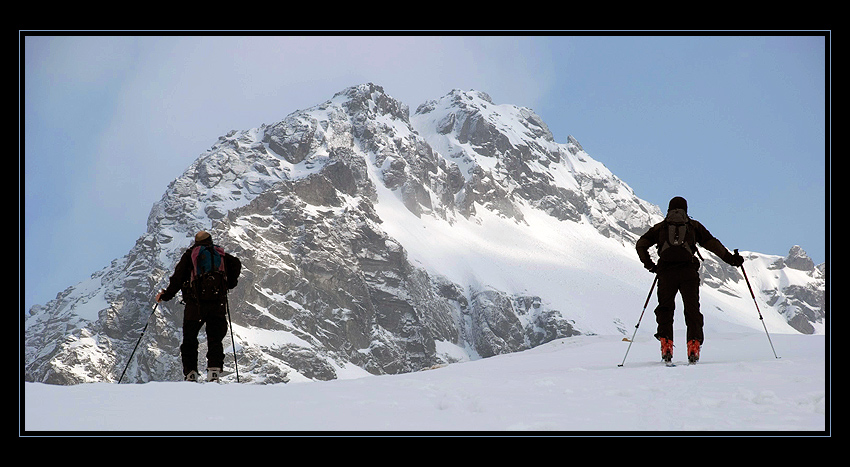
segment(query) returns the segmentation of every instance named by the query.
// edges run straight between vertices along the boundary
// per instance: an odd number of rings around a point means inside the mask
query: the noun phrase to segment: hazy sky
[[[171,182],[225,133],[280,121],[292,112],[324,102],[346,87],[371,81],[410,107],[412,113],[424,101],[441,97],[455,88],[488,92],[495,103],[529,107],[542,117],[559,143],[572,134],[588,153],[633,188],[638,196],[665,209],[670,198],[679,194],[689,200],[689,214],[702,223],[729,248],[784,255],[797,243],[818,263],[826,261],[827,179],[826,129],[828,61],[826,35],[589,35],[486,35],[268,36],[146,36],[46,35],[22,34],[21,74],[23,211],[25,286],[23,308],[46,302],[128,252],[145,230],[149,211]]]

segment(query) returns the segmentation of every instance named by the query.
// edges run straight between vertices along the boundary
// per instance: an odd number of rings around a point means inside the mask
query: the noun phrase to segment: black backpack
[[[203,302],[222,301],[226,294],[227,288],[224,256],[225,252],[221,247],[210,245],[200,245],[193,248],[191,255],[193,267],[190,282],[190,289],[196,300]]]
[[[685,262],[692,261],[696,248],[695,234],[686,211],[682,209],[673,209],[668,212],[661,229],[658,250],[660,259],[669,262]]]

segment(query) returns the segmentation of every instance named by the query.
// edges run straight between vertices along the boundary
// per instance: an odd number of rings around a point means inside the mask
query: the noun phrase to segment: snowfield
[[[92,383],[67,386],[27,383],[22,386],[23,408],[21,430],[30,435],[76,433],[105,435],[126,432],[138,435],[248,433],[290,435],[306,433],[319,436],[345,434],[484,435],[509,432],[537,432],[543,435],[590,433],[599,435],[644,434],[777,434],[829,435],[830,394],[827,379],[827,342],[824,335],[770,334],[779,359],[775,358],[765,333],[747,331],[715,333],[708,323],[700,364],[687,366],[682,343],[673,355],[679,365],[669,369],[660,362],[657,342],[652,336],[654,324],[645,319],[622,367],[628,344],[619,336],[584,336],[561,339],[527,351],[464,362],[410,374],[271,385],[159,382],[143,384]]]

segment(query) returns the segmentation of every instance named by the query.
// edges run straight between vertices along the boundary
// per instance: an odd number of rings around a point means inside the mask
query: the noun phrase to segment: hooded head
[[[195,236],[195,243],[197,244],[209,242],[211,243],[212,241],[211,236],[208,232],[204,231],[199,231]]]
[[[687,212],[687,201],[683,198],[678,196],[671,199],[668,206],[668,211],[675,209],[681,209]]]

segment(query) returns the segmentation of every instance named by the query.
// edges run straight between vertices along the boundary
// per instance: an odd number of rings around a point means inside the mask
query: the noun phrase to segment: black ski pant
[[[704,318],[700,311],[699,296],[699,289],[700,281],[697,263],[668,267],[659,267],[657,292],[658,304],[655,310],[657,328],[656,339],[665,338],[673,341],[673,328],[676,294],[680,293],[684,309],[684,314],[687,331],[687,341],[696,340],[702,344],[704,338],[703,331]]]
[[[190,304],[187,302],[187,309],[184,315],[183,330],[183,341],[180,347],[184,376],[193,371],[197,371],[198,363],[198,335],[202,326],[206,323],[207,349],[207,368],[223,368],[224,358],[223,341],[228,329],[225,309],[224,305],[215,304],[211,306],[199,306],[193,303],[191,306],[198,306],[198,310],[189,310]]]

